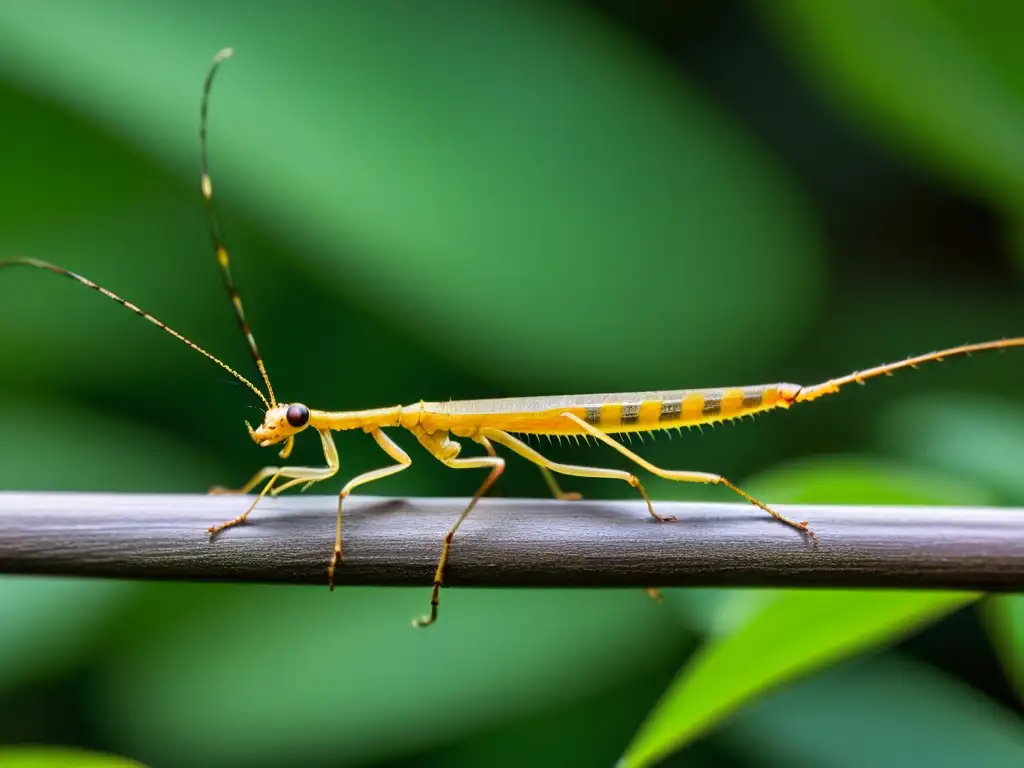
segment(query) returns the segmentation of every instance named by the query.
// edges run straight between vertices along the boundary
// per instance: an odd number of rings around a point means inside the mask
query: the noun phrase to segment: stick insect
[[[254,428],[245,422],[251,439],[261,447],[283,444],[278,456],[288,459],[298,434],[312,428],[320,438],[326,466],[265,466],[239,489],[212,488],[211,492],[246,494],[261,487],[252,503],[239,516],[208,529],[212,536],[245,522],[264,495],[275,496],[299,484],[305,488],[333,477],[341,468],[332,432],[361,430],[374,439],[393,463],[351,478],[338,493],[335,544],[327,566],[328,585],[333,590],[335,573],[342,560],[342,511],[345,499],[356,489],[407,469],[413,461],[384,431],[400,428],[410,431],[431,456],[450,468],[487,470],[487,476],[444,537],[433,580],[429,614],[414,620],[416,626],[430,625],[437,620],[439,596],[455,533],[505,469],[505,460],[495,452],[497,443],[539,467],[554,497],[569,500],[580,496],[562,491],[553,475],[615,479],[631,485],[645,502],[648,514],[658,523],[675,520],[659,514],[636,474],[623,470],[562,463],[551,460],[515,435],[583,436],[608,446],[651,474],[672,481],[723,486],[779,522],[813,538],[808,522],[788,518],[720,475],[707,472],[665,469],[654,465],[613,437],[618,434],[639,433],[709,424],[812,401],[839,392],[842,387],[929,362],[980,352],[1024,346],[1024,336],[953,347],[862,370],[810,386],[786,383],[720,388],[419,403],[359,411],[316,410],[298,402],[278,402],[231,274],[230,260],[213,207],[213,189],[207,163],[207,132],[209,99],[215,74],[232,49],[218,52],[204,78],[200,119],[201,188],[213,250],[240,329],[265,388],[265,392],[233,368],[142,309],[83,276],[54,264],[29,257],[0,260],[0,267],[31,266],[65,276],[121,304],[221,367],[257,395],[264,408],[263,422]],[[462,445],[453,438],[467,439],[481,446],[485,455],[460,457]]]

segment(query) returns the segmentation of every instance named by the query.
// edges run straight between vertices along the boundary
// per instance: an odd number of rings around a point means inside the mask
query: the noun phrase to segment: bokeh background
[[[631,3],[363,3],[95,0],[89,3],[0,1],[0,253],[52,259],[121,293],[248,373],[251,369],[211,256],[198,186],[197,122],[201,80],[212,55],[225,44],[237,47],[214,88],[210,154],[220,213],[252,324],[279,395],[328,408],[362,408],[423,400],[818,380],[937,347],[1024,333],[1021,268],[1024,263],[1024,6],[1011,0],[967,5],[954,0]],[[949,594],[671,590],[659,607],[637,592],[446,590],[443,620],[429,632],[410,630],[430,591],[127,583],[0,578],[0,744],[56,744],[122,755],[156,766],[613,764],[730,765],[1007,765],[1024,763],[1024,598]],[[241,482],[268,458],[243,431],[255,400],[206,361],[94,294],[47,274],[15,269],[0,276],[1,488],[192,491]],[[720,472],[772,501],[1024,505],[1024,355],[1007,353],[931,366],[802,409],[644,445],[657,464]],[[373,492],[398,495],[469,495],[480,479],[425,459]],[[512,496],[546,495],[537,471],[513,458],[495,493]],[[340,438],[345,475],[379,465],[379,449],[362,435]],[[654,498],[733,500],[725,493],[650,481]],[[551,447],[551,455],[620,466],[608,451]],[[572,483],[591,498],[628,497],[615,483]],[[294,458],[317,461],[316,440],[302,440]]]

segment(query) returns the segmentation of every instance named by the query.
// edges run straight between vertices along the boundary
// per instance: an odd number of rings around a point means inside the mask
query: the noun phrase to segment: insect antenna
[[[265,365],[251,330],[246,319],[242,302],[231,273],[229,255],[221,236],[219,224],[213,205],[213,189],[208,167],[207,135],[209,100],[214,78],[221,62],[233,55],[233,49],[229,47],[223,49],[216,54],[207,72],[202,93],[200,123],[201,187],[212,245],[218,263],[220,267],[223,283],[232,304],[240,330],[245,338],[251,355],[265,383],[271,405],[276,407],[277,401]]]
[[[270,406],[265,396],[254,384],[218,358],[137,306],[94,282],[74,272],[44,261],[32,258],[15,258],[0,261],[0,269],[13,266],[28,266],[43,269],[66,277],[95,290],[125,307],[215,363],[253,391],[269,410]]]
[[[813,400],[824,395],[837,393],[842,386],[853,383],[864,384],[866,380],[880,376],[890,376],[896,371],[908,368],[915,368],[924,363],[941,362],[948,358],[960,356],[969,356],[980,352],[999,351],[1011,348],[1024,346],[1024,337],[1017,337],[972,344],[966,344],[907,358],[903,360],[862,370],[812,386],[800,388],[795,395],[793,402],[804,402]]]

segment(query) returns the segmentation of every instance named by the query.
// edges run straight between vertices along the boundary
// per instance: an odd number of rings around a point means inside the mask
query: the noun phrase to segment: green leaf
[[[741,628],[729,635],[710,641],[680,673],[636,735],[620,761],[622,768],[651,765],[682,747],[757,696],[788,681],[863,650],[893,641],[923,625],[977,599],[978,595],[967,593],[923,593],[898,591],[804,590],[778,593],[751,616]]]
[[[1008,679],[1024,698],[1024,595],[994,595],[986,598],[982,605],[983,611],[990,638],[1003,664]]]
[[[709,378],[771,358],[808,322],[822,294],[823,258],[816,228],[800,193],[778,165],[664,64],[595,14],[565,4],[525,3],[498,6],[464,1],[415,10],[389,3],[282,6],[266,2],[250,4],[246,25],[239,25],[237,4],[223,0],[204,3],[203,14],[182,14],[175,4],[108,2],[102,15],[75,2],[0,5],[0,72],[25,87],[57,99],[124,136],[181,173],[194,169],[196,104],[202,73],[215,50],[230,42],[238,51],[219,79],[213,107],[212,147],[218,190],[242,203],[288,246],[307,276],[394,323],[447,359],[513,386],[542,386],[554,370],[577,386],[635,388],[670,379],[699,366]],[[786,295],[772,310],[772,331],[751,348],[748,331],[764,319],[764,296]],[[698,287],[728,279],[728,297]]]
[[[921,663],[893,653],[852,661],[771,694],[740,713],[710,739],[741,764],[785,768],[793,766],[829,766],[833,768],[872,768],[910,765],[991,768],[1024,764],[1024,727],[1014,714],[960,681]]]
[[[1024,5],[1008,1],[967,5],[956,0],[904,0],[896,4],[879,0],[834,0],[825,4],[814,0],[789,0],[759,5],[771,21],[770,27],[789,49],[810,80],[848,113],[918,159],[1013,208],[1024,193],[1024,146],[1019,139],[1024,130],[1024,55],[1016,33],[1024,24]]]
[[[748,480],[742,486],[755,496],[768,502],[796,504],[841,504],[938,505],[980,506],[993,504],[993,496],[980,486],[944,473],[918,467],[909,463],[863,456],[822,456],[808,458],[777,466]]]
[[[1024,463],[1024,411],[1012,400],[974,395],[947,394],[918,396],[901,401],[888,408],[880,424],[878,439],[883,446],[929,467],[949,478],[963,478],[994,490],[1002,503],[1024,504],[1024,488],[1020,468]],[[1024,692],[1024,669],[1019,661],[1024,658],[1024,600],[1015,596],[992,596],[984,602],[984,614],[989,635],[1011,682]]]
[[[39,746],[17,746],[13,747],[0,747],[0,768],[143,768],[142,764],[125,758],[63,747]]]
[[[623,756],[623,766],[648,765],[685,745],[743,705],[776,686],[865,649],[887,643],[936,618],[978,598],[967,593],[835,590],[735,590],[722,593],[710,613],[704,600],[703,624],[709,633],[709,641],[676,678]],[[983,490],[912,466],[863,457],[828,457],[813,458],[777,467],[742,484],[757,497],[777,503],[928,504],[984,504],[989,499]],[[685,615],[692,615],[684,592],[678,608]]]
[[[952,478],[963,478],[995,490],[1005,503],[1024,504],[1024,481],[1020,469],[1024,462],[1024,411],[1013,401],[977,395],[947,394],[918,396],[899,401],[886,410],[878,431],[878,442],[886,448]]]

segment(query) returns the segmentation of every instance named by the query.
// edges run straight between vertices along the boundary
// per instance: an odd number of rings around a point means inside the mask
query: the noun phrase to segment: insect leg
[[[210,526],[207,530],[213,537],[226,529],[244,523],[247,517],[266,494],[274,485],[280,475],[271,471],[269,480],[245,512],[237,517],[218,525]],[[264,469],[272,470],[277,468],[268,467]]]
[[[566,492],[562,491],[553,474],[546,466],[538,465],[539,468],[546,482],[554,497],[559,500],[578,500],[582,498],[582,494],[578,492]]]
[[[681,482],[723,485],[755,506],[763,510],[779,521],[813,537],[813,532],[809,529],[807,521],[798,522],[784,516],[744,491],[722,476],[710,473],[662,469],[652,464],[608,435],[568,411],[562,415],[575,423],[587,433],[616,449],[620,453],[657,476],[667,479]]]
[[[252,478],[239,488],[230,488],[222,486],[215,486],[209,489],[208,493],[211,495],[243,495],[247,494],[261,482],[267,478],[274,475],[283,468],[273,466],[267,466],[260,469]]]
[[[332,591],[334,588],[334,574],[337,564],[342,560],[342,505],[345,498],[357,487],[391,475],[408,468],[412,462],[411,458],[378,427],[367,430],[381,448],[398,463],[393,465],[366,472],[351,479],[342,489],[339,493],[335,543],[328,567],[328,585]]]
[[[444,436],[432,435],[418,435],[419,440],[432,454],[446,465],[455,469],[490,468],[490,473],[474,495],[455,523],[446,534],[433,581],[429,615],[414,619],[412,624],[417,627],[427,626],[435,622],[437,618],[440,587],[443,583],[444,571],[448,558],[454,534],[481,498],[492,486],[504,469],[505,465],[504,459],[497,456],[491,443],[482,434],[472,438],[486,449],[488,457],[456,458],[459,448],[458,444]]]
[[[562,464],[551,461],[525,443],[505,432],[492,429],[481,430],[494,441],[504,445],[538,466],[549,475],[551,471],[572,475],[603,478],[620,479],[624,480],[637,489],[647,504],[650,513],[657,521],[672,521],[676,518],[669,516],[661,516],[655,513],[650,499],[636,476],[619,470]],[[649,587],[644,590],[648,596],[656,602],[662,602],[662,596],[657,588]]]
[[[525,443],[506,432],[491,428],[482,428],[481,434],[498,443],[506,446],[530,462],[554,472],[569,475],[587,477],[617,479],[625,481],[640,493],[647,505],[650,515],[660,522],[675,520],[670,516],[661,516],[655,512],[651,501],[636,475],[621,470],[564,464],[550,460]]]
[[[444,458],[438,449],[436,454],[429,443],[423,442],[433,455],[447,466],[457,469],[481,469],[490,468],[490,472],[466,506],[459,518],[444,536],[444,543],[441,547],[441,555],[437,562],[437,568],[434,572],[434,582],[430,592],[430,614],[413,619],[413,627],[426,627],[437,621],[437,605],[440,589],[444,581],[444,569],[452,547],[452,540],[455,536],[455,532],[487,491],[494,483],[505,469],[505,460],[495,453],[495,448],[485,436],[478,435],[472,438],[487,450],[487,456],[480,456],[470,459]],[[459,444],[447,439],[437,443],[439,447],[449,447]]]
[[[340,464],[336,447],[334,443],[332,433],[328,430],[319,431],[325,458],[328,467],[334,466],[336,470]],[[269,494],[275,497],[289,488],[300,483],[305,483],[303,490],[313,484],[330,478],[334,473],[327,475],[318,475],[311,477],[294,476],[287,482],[273,489]]]
[[[275,494],[298,482],[316,482],[330,478],[338,471],[339,463],[337,451],[329,431],[320,431],[327,467],[283,467],[267,466],[258,471],[249,482],[237,490],[218,488],[210,489],[212,494],[246,494],[266,477],[270,478],[255,500],[243,514],[222,524],[210,527],[208,531],[215,535],[228,528],[243,523],[264,495],[273,490]],[[279,478],[288,478],[289,482],[275,489],[273,487]]]

